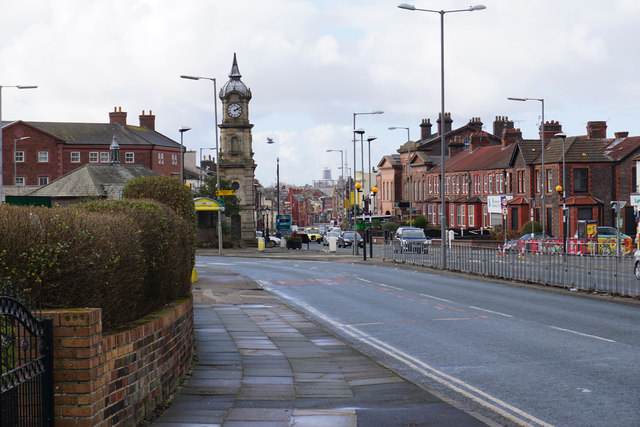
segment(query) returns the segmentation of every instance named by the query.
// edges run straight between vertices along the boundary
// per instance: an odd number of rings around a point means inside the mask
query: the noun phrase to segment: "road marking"
[[[470,308],[486,312],[502,316],[510,318],[514,318],[512,317],[514,316],[506,314],[478,307],[474,306],[469,306]]]
[[[372,283],[371,281],[358,277],[354,277],[358,280],[368,283]]]
[[[313,314],[335,328],[354,339],[382,352],[397,360],[406,366],[431,379],[465,396],[473,401],[494,411],[520,425],[532,425],[548,427],[552,427],[552,425],[533,416],[458,379],[436,369],[410,355],[371,336],[353,326],[339,323],[313,307],[296,298],[277,292],[280,297],[288,300]]]
[[[594,335],[587,334],[576,331],[571,330],[553,326],[548,326],[551,328],[557,330],[574,334],[581,336],[592,338],[599,340],[606,341],[604,342],[616,343],[616,341]]]
[[[426,294],[422,294],[422,293],[419,295],[429,298],[446,302],[453,303],[451,302],[453,301],[441,298],[440,298]]]

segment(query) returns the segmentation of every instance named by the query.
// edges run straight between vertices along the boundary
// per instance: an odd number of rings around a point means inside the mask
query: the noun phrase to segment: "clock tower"
[[[252,97],[250,89],[242,82],[235,53],[228,82],[220,90],[219,96],[222,101],[223,111],[222,122],[219,126],[220,130],[220,147],[219,160],[220,176],[231,183],[235,193],[239,200],[241,210],[239,216],[232,218],[232,232],[234,236],[239,237],[247,243],[255,244],[256,240],[255,233],[256,229],[255,218],[255,198],[254,173],[256,166],[253,158],[251,129],[254,125],[249,123],[248,104]]]

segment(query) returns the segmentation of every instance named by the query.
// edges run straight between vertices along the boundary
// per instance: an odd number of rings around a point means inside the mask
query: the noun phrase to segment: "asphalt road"
[[[431,273],[402,267],[294,260],[247,259],[223,257],[198,257],[198,262],[237,272],[250,277],[297,309],[323,324],[354,346],[414,382],[441,393],[504,425],[611,426],[640,425],[640,308],[622,304],[494,282],[460,275]]]

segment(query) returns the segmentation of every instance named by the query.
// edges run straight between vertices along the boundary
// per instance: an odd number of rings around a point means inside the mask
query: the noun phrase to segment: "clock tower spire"
[[[249,244],[256,244],[255,233],[256,229],[255,218],[255,199],[254,174],[256,166],[253,158],[251,130],[254,124],[249,123],[248,108],[252,95],[250,89],[242,82],[235,52],[229,78],[220,91],[219,96],[222,101],[223,109],[223,117],[220,126],[220,144],[219,162],[220,174],[226,181],[231,181],[234,191],[240,202],[240,215],[231,218],[232,234]]]

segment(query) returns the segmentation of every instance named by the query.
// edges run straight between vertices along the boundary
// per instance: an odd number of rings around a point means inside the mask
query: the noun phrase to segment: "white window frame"
[[[39,176],[38,178],[38,182],[40,186],[43,186],[49,184],[50,181],[48,176]]]
[[[99,161],[99,153],[97,152],[89,152],[89,163],[98,163]]]
[[[16,176],[15,179],[15,185],[18,186],[25,186],[25,177],[21,176]]]
[[[174,154],[170,155],[172,156],[172,165],[177,165],[178,163],[178,154]]]
[[[449,223],[449,227],[453,227],[455,226],[456,212],[456,205],[452,204],[451,203],[449,207],[450,209],[450,214]]]
[[[465,216],[466,212],[466,205],[459,205],[458,208],[458,220],[457,225],[462,228],[466,228],[466,220]]]
[[[474,228],[475,226],[474,209],[474,205],[468,205],[467,210],[468,210],[469,228]]]
[[[23,151],[16,151],[14,155],[14,161],[17,163],[24,163],[25,159],[25,152]]]
[[[108,152],[100,152],[100,163],[109,163],[110,161],[110,153]]]
[[[158,164],[164,164],[164,153],[160,153],[159,151],[157,158],[158,158]]]
[[[81,153],[79,152],[70,152],[70,159],[71,163],[80,163],[81,161]]]
[[[49,152],[47,151],[38,151],[38,163],[48,163],[49,161]]]
[[[135,161],[135,152],[125,152],[125,163],[134,163]]]

